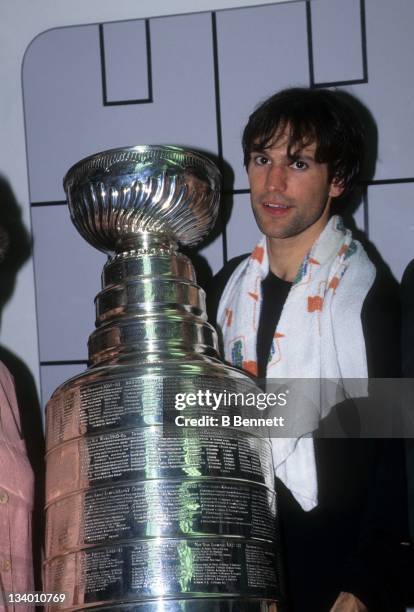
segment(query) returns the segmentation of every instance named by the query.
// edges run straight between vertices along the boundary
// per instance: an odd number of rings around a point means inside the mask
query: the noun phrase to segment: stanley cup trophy
[[[176,427],[176,415],[200,417],[200,406],[193,403],[178,413],[176,399],[207,391],[251,391],[255,384],[244,374],[223,364],[218,358],[216,333],[206,318],[204,292],[196,285],[194,271],[189,259],[177,251],[177,243],[194,246],[214,225],[218,209],[220,174],[212,162],[197,153],[170,146],[139,146],[108,151],[89,157],[70,169],[64,181],[72,220],[84,239],[109,255],[102,274],[102,289],[96,298],[96,329],[89,338],[89,369],[58,387],[47,405],[47,524],[45,574],[45,591],[66,594],[58,610],[118,610],[133,612],[281,612],[281,594],[273,467],[269,440],[233,427]],[[244,412],[231,404],[223,410]]]

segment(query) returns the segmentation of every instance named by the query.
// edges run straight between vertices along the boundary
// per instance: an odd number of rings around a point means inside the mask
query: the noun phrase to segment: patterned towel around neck
[[[345,228],[340,216],[333,216],[302,262],[284,305],[273,339],[267,370],[267,379],[330,379],[340,382],[346,396],[354,397],[362,392],[349,379],[367,379],[367,360],[361,320],[361,310],[367,294],[375,279],[375,269],[360,243],[353,239],[350,231]],[[219,305],[217,320],[223,334],[224,356],[229,363],[254,375],[257,371],[256,340],[261,308],[261,283],[270,271],[265,238],[263,238],[247,259],[241,262],[228,281]],[[272,446],[276,475],[283,481],[304,509],[311,510],[317,503],[317,483],[313,439],[309,435],[318,425],[317,421],[325,415],[336,401],[332,399],[319,408],[316,421],[313,417],[303,419],[303,431],[295,438],[272,438]]]

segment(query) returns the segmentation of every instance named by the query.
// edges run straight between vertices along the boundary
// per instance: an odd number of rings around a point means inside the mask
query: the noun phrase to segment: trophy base
[[[101,612],[117,611],[122,612],[283,612],[283,608],[280,603],[273,600],[251,599],[246,600],[236,599],[210,599],[170,600],[160,599],[150,602],[117,604],[115,605],[107,605],[92,609]],[[75,608],[72,612],[79,612],[89,608]]]

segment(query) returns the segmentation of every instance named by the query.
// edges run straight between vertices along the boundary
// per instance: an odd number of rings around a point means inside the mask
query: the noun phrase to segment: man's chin
[[[277,240],[294,238],[302,234],[304,238],[311,235],[314,240],[324,228],[329,219],[323,219],[324,223],[321,216],[317,218],[301,219],[295,217],[294,212],[289,219],[285,218],[263,219],[262,215],[255,214],[255,218],[259,229],[267,238]]]
[[[281,222],[273,223],[260,222],[257,219],[257,224],[260,230],[267,238],[276,239],[282,239],[289,238],[296,235],[302,230],[295,230],[295,228],[291,226]]]

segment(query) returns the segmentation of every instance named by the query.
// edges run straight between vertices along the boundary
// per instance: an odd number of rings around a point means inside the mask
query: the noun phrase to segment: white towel
[[[361,394],[361,389],[347,383],[346,379],[367,379],[367,359],[361,319],[362,306],[375,277],[375,269],[361,245],[344,226],[340,216],[333,216],[303,261],[286,300],[274,335],[267,370],[267,379],[331,379],[342,384],[346,396],[353,397]],[[219,305],[217,320],[223,334],[224,358],[235,366],[257,375],[256,339],[261,307],[261,283],[270,271],[265,236],[247,259],[241,262],[228,281]],[[317,483],[313,439],[308,436],[318,425],[310,416],[306,421],[308,430],[301,432],[300,437],[271,439],[276,474],[286,485],[305,510],[311,510],[317,503]],[[326,416],[328,408],[338,401],[338,397],[324,400],[319,408],[318,419]]]

